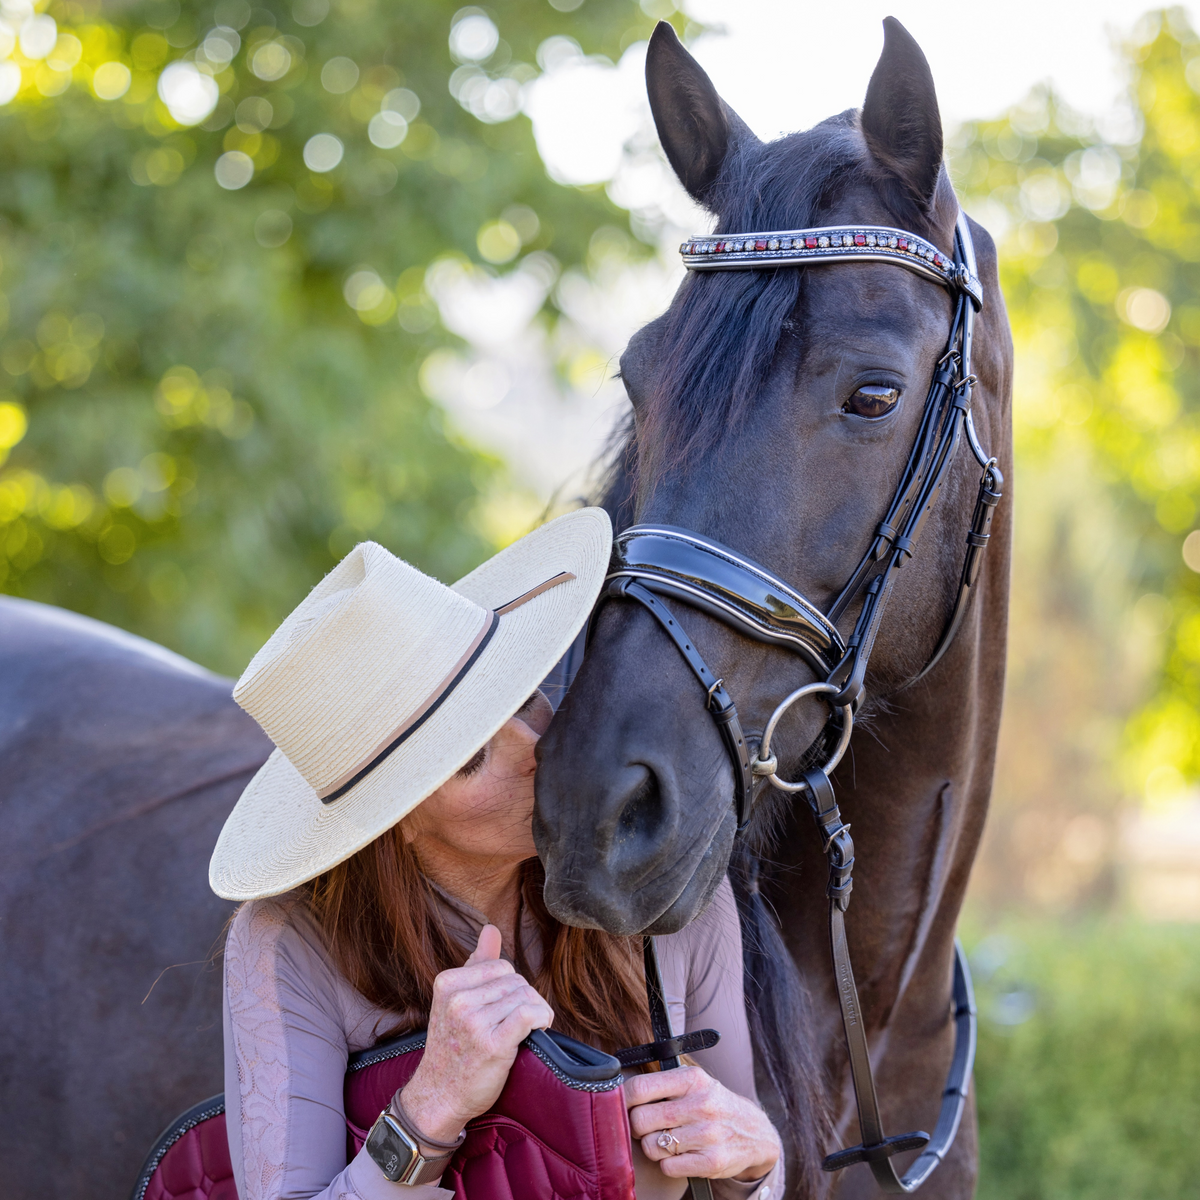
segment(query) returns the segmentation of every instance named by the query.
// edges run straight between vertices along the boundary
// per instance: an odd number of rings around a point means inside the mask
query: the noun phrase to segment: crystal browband
[[[927,241],[903,230],[876,226],[834,226],[783,232],[724,234],[687,240],[679,249],[688,270],[738,269],[861,260],[895,263],[935,281],[951,291],[968,294],[977,310],[982,305],[982,287],[977,277]]]

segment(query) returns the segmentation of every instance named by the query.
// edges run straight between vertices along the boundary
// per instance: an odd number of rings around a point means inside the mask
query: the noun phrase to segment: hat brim
[[[210,863],[209,880],[214,893],[229,900],[249,900],[285,893],[343,861],[383,834],[450,778],[511,718],[564,654],[588,617],[607,573],[612,529],[604,510],[589,508],[555,519],[504,550],[454,585],[454,589],[487,609],[497,609],[564,570],[575,576],[503,615],[493,637],[450,696],[416,732],[338,799],[326,805],[281,751],[275,750],[245,789],[220,834]]]

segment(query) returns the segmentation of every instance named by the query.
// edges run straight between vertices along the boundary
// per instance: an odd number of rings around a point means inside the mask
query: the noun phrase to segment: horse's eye
[[[894,408],[900,397],[900,390],[896,388],[876,385],[866,385],[858,389],[843,406],[842,411],[871,419],[875,419],[885,416]]]

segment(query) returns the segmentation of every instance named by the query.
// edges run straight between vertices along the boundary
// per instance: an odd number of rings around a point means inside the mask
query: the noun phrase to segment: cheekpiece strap
[[[684,265],[690,270],[748,269],[862,260],[896,263],[941,285],[952,293],[967,295],[977,312],[982,308],[983,292],[979,279],[965,264],[957,263],[924,238],[893,227],[853,225],[822,227],[791,231],[725,234],[690,239],[679,246]]]

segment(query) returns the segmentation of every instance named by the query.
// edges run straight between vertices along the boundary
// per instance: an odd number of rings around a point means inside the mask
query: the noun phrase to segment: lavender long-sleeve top
[[[395,1017],[367,1001],[335,968],[321,932],[301,898],[295,894],[244,904],[230,926],[225,955],[224,1024],[226,1117],[233,1170],[240,1200],[453,1200],[453,1192],[434,1185],[403,1187],[389,1182],[364,1149],[347,1166],[343,1084],[349,1054],[372,1046]],[[741,937],[732,894],[725,880],[707,911],[681,932],[656,939],[673,1033],[711,1026],[721,1032],[720,1045],[695,1055],[696,1061],[733,1092],[755,1099],[753,1059],[743,998]],[[667,1178],[633,1143],[638,1200],[680,1200],[687,1183]],[[713,1180],[714,1200],[781,1200],[784,1182],[782,1161],[765,1179],[754,1184]],[[469,906],[440,891],[448,931],[467,948],[473,948],[486,917]],[[525,920],[519,935],[534,967],[541,949],[531,920]]]

